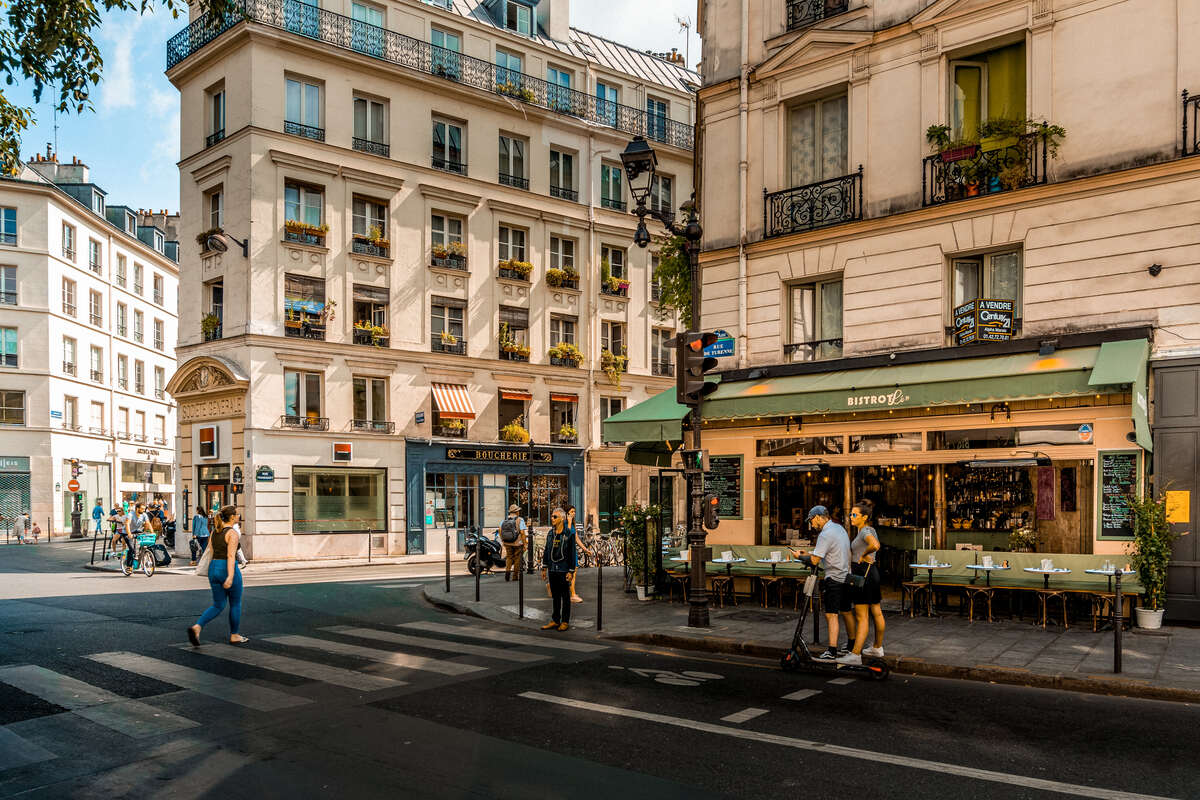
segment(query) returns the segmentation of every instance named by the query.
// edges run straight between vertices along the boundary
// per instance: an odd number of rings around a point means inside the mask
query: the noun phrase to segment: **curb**
[[[489,620],[495,622],[520,626],[527,621],[532,622],[533,620],[524,620],[507,612],[501,611],[484,602],[461,601],[447,595],[439,588],[435,588],[432,592],[430,587],[440,587],[445,584],[440,581],[422,586],[422,595],[426,601],[439,608],[452,612]]]

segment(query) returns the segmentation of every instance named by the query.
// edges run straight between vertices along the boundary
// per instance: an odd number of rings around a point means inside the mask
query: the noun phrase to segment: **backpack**
[[[500,527],[500,537],[503,542],[509,544],[513,544],[517,542],[520,534],[516,518],[508,517],[502,523]]]
[[[160,544],[156,544],[148,547],[153,556],[156,566],[160,567],[169,565],[172,560],[168,551],[164,545]]]

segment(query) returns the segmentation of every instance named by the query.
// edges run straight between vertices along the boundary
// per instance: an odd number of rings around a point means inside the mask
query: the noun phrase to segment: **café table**
[[[932,617],[939,616],[934,610],[933,595],[933,586],[934,582],[933,575],[935,570],[948,569],[954,565],[947,563],[911,563],[909,566],[914,569],[924,569],[928,571],[928,591],[926,616]]]
[[[997,564],[995,564],[988,566],[980,564],[965,565],[968,569],[985,571],[985,585],[990,587],[990,573],[993,571],[1005,571],[1010,569],[1010,567]]]
[[[1113,591],[1112,581],[1114,576],[1118,574],[1125,576],[1135,575],[1136,571],[1131,569],[1127,570],[1119,570],[1115,568],[1107,570],[1101,569],[1086,569],[1085,572],[1091,574],[1105,575],[1108,580],[1108,591]]]
[[[1044,581],[1043,590],[1039,591],[1038,595],[1042,616],[1042,628],[1046,629],[1047,621],[1048,600],[1055,597],[1060,598],[1063,608],[1063,628],[1070,627],[1067,620],[1066,597],[1062,590],[1050,590],[1049,585],[1049,576],[1071,574],[1071,569],[1058,567],[1047,569],[1039,567],[1025,567],[1024,572],[1043,575]]]

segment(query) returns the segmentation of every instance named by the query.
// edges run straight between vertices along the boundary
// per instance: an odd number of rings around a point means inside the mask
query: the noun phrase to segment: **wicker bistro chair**
[[[993,622],[992,609],[993,587],[987,586],[973,586],[969,585],[964,588],[967,600],[967,604],[968,618],[970,622],[974,621],[973,617],[976,600],[981,603],[986,603],[987,613],[987,621]]]
[[[716,602],[718,606],[724,608],[726,595],[735,607],[738,605],[737,599],[734,587],[734,577],[730,575],[720,574],[709,577],[709,583],[712,600]]]
[[[920,601],[921,596],[927,593],[929,589],[927,581],[909,580],[911,581],[904,581],[901,585],[901,614],[907,609],[910,617],[914,617]]]
[[[668,579],[668,601],[672,600],[676,589],[680,592],[681,602],[687,602],[687,598],[690,581],[690,573],[687,571],[671,570],[666,572]]]

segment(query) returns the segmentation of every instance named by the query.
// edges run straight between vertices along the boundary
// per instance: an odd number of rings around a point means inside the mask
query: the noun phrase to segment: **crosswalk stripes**
[[[131,737],[140,738],[164,734],[195,727],[198,723],[134,699],[129,699],[62,674],[34,665],[0,666],[0,681],[58,706],[65,708],[90,721]]]
[[[55,759],[57,755],[31,742],[5,727],[0,726],[0,771],[48,760]]]
[[[514,644],[523,644],[543,648],[580,652],[595,652],[609,649],[606,645],[591,644],[567,640],[553,634],[538,636],[511,633],[505,630],[495,630],[482,628],[464,627],[434,622],[419,621],[399,624],[402,628],[426,631]]]
[[[87,658],[138,674],[172,684],[225,701],[260,711],[273,711],[308,704],[310,700],[255,684],[206,672],[166,661],[128,652],[115,652],[91,654]]]
[[[531,663],[545,660],[548,656],[516,650],[481,646],[417,636],[411,636],[390,631],[348,626],[336,626],[321,629],[328,632],[361,638],[372,639],[397,644],[451,652],[468,655],[475,655],[522,663]]]
[[[446,675],[454,676],[483,671],[488,668],[472,665],[435,659],[387,650],[383,650],[339,642],[298,635],[280,635],[263,637],[267,641],[279,644],[313,649],[335,654],[354,656],[394,666],[435,672]]]
[[[262,651],[223,644],[209,645],[195,651],[201,655],[215,657],[269,670],[291,674],[317,681],[363,691],[372,691],[403,686],[406,682],[383,676],[374,675]],[[179,647],[194,650],[186,644]]]

